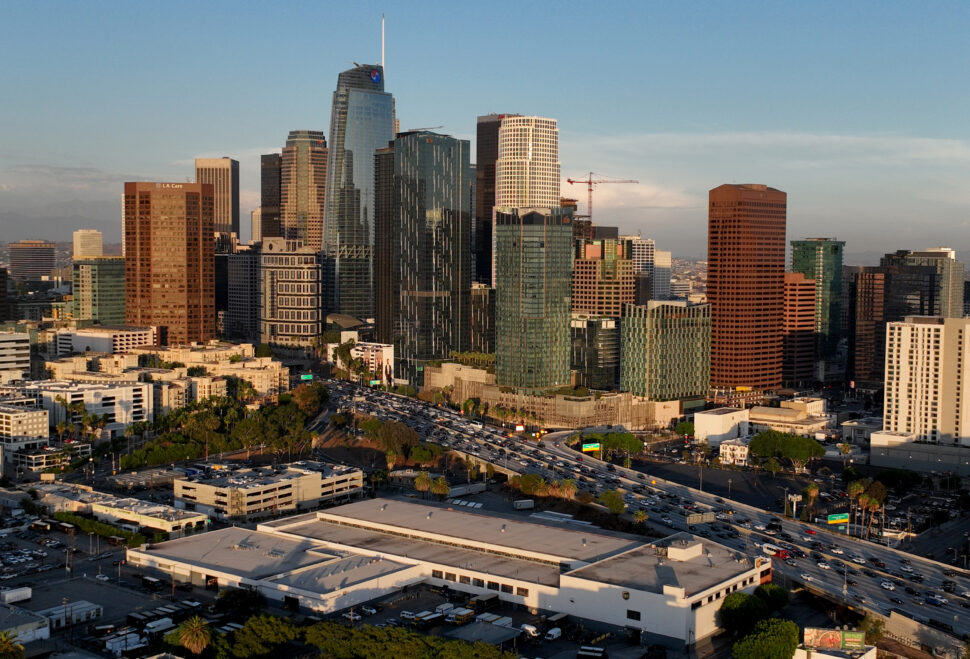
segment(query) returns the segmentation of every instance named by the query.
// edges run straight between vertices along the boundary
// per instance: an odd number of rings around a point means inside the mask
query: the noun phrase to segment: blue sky
[[[520,2],[334,2],[238,3],[0,2],[4,39],[0,47],[0,241],[34,237],[67,240],[75,227],[95,227],[118,239],[120,195],[125,179],[186,180],[195,157],[229,155],[241,160],[245,238],[249,211],[258,204],[258,154],[279,149],[291,128],[328,130],[331,94],[339,71],[380,57],[380,14],[387,14],[387,89],[395,95],[402,128],[444,125],[442,132],[473,139],[476,115],[494,112],[536,114],[558,118],[563,178],[589,172],[640,180],[640,185],[601,186],[594,195],[595,221],[651,236],[676,255],[703,256],[706,249],[706,190],[725,182],[760,182],[789,193],[788,238],[834,234],[847,241],[850,254],[943,244],[970,251],[970,84],[970,3],[790,2]],[[563,193],[585,199],[584,189],[564,185]]]

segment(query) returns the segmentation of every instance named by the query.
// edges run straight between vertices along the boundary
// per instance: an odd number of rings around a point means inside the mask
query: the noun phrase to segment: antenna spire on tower
[[[382,69],[384,68],[385,58],[385,18],[382,12],[382,25],[381,48],[381,65]]]

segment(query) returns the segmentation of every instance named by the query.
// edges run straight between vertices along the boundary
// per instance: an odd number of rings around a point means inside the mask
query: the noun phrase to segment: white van
[[[545,636],[545,641],[551,641],[559,639],[562,635],[562,630],[558,627],[554,627],[547,632]]]

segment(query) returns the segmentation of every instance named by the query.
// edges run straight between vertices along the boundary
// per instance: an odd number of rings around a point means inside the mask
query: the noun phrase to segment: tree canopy
[[[607,508],[612,514],[617,515],[621,514],[625,511],[626,507],[625,503],[621,494],[615,490],[605,490],[598,498],[598,502]]]
[[[734,659],[791,659],[798,645],[799,627],[793,621],[780,619],[760,620],[754,627],[754,631],[734,644],[732,655]]]
[[[824,447],[812,438],[769,430],[757,434],[750,442],[749,449],[755,455],[766,458],[773,457],[788,460],[796,472],[802,470],[808,461],[822,457],[825,452]]]
[[[773,583],[767,583],[758,586],[754,591],[754,595],[762,600],[766,605],[770,612],[775,612],[784,608],[789,604],[790,598],[789,592],[783,587]]]
[[[724,600],[719,610],[720,618],[720,626],[735,635],[747,634],[760,621],[769,616],[769,608],[761,598],[740,591],[736,591],[728,595]]]

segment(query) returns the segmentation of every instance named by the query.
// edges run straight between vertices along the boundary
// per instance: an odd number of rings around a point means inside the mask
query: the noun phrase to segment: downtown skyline
[[[288,5],[273,11],[252,6],[227,14],[225,4],[212,3],[189,15],[189,5],[177,3],[120,16],[106,3],[83,7],[50,3],[0,9],[0,18],[13,28],[7,69],[0,76],[11,100],[0,111],[0,221],[5,241],[26,238],[65,240],[79,227],[103,230],[106,242],[120,241],[120,192],[124,180],[194,180],[194,158],[227,156],[240,160],[242,240],[249,239],[249,212],[259,205],[259,155],[279,151],[289,130],[329,130],[331,96],[338,73],[355,61],[375,64],[380,58],[380,13],[387,13],[387,91],[394,95],[402,129],[442,125],[440,132],[471,141],[474,160],[476,116],[496,111],[558,118],[563,179],[583,177],[586,172],[641,180],[639,185],[597,187],[593,221],[654,238],[677,256],[704,258],[708,190],[722,183],[765,183],[789,194],[788,239],[824,235],[846,240],[846,255],[945,244],[961,252],[970,249],[965,233],[970,216],[970,132],[963,115],[970,93],[958,81],[970,58],[962,34],[970,9],[955,3],[913,9],[875,5],[784,7],[753,3],[732,11],[711,5],[682,8],[608,3],[599,9],[577,4],[517,7],[514,22],[506,19],[513,6],[496,5],[491,12],[432,3],[416,8],[394,3],[347,8]],[[428,31],[462,35],[461,55],[441,57],[442,41],[424,38]],[[585,212],[585,186],[562,184],[562,195],[578,198]],[[314,31],[326,34],[310,57],[299,48]],[[132,26],[151,20],[153,34],[133,33]],[[522,48],[501,49],[495,34]],[[151,81],[133,93],[127,80]],[[539,26],[549,34],[527,42]]]

